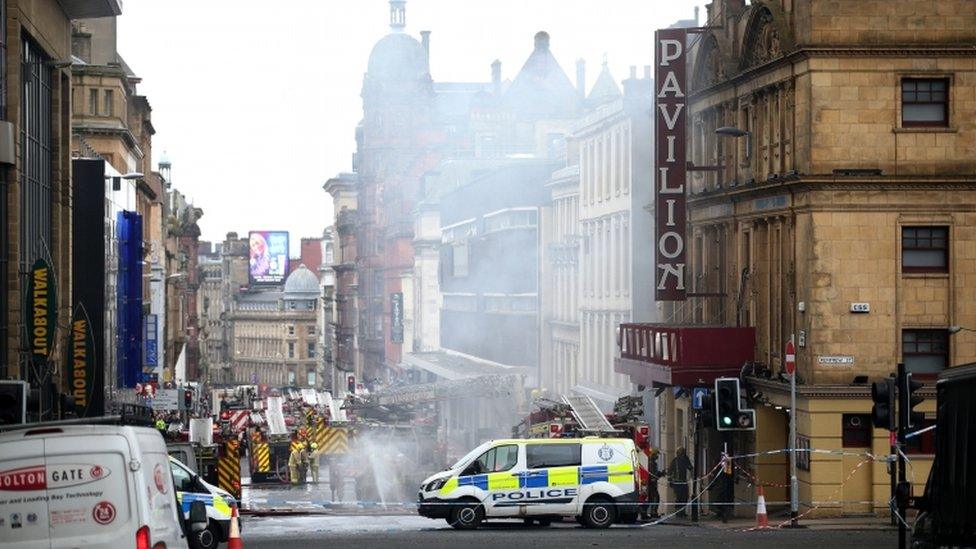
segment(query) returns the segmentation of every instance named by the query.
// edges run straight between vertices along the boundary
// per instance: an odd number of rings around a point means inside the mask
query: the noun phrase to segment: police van
[[[607,528],[616,522],[627,523],[635,521],[638,513],[637,451],[633,440],[588,437],[579,439],[513,439],[489,441],[476,448],[444,472],[431,476],[422,483],[418,496],[418,513],[425,517],[446,519],[451,526],[460,529],[473,529],[486,519],[503,519],[516,518],[546,526],[563,517],[574,517],[584,526],[590,528]]]
[[[196,501],[201,501],[205,504],[208,523],[206,529],[195,537],[195,545],[200,549],[215,549],[219,543],[228,541],[232,510],[232,506],[236,506],[236,501],[230,493],[208,483],[199,476],[189,467],[170,455],[169,460],[170,468],[176,489],[177,500],[185,517],[189,517],[191,504]]]

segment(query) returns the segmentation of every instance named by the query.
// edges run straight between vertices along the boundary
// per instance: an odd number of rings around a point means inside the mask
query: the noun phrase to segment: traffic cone
[[[240,531],[238,522],[239,518],[238,509],[235,504],[232,508],[232,513],[230,523],[229,533],[227,543],[227,549],[243,549],[243,543],[240,535]]]
[[[764,529],[768,528],[768,520],[764,495],[762,486],[758,486],[757,511],[757,529]]]

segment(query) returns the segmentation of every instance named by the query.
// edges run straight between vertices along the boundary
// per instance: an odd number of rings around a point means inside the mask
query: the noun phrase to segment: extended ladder
[[[612,426],[605,416],[599,409],[591,397],[584,395],[578,395],[576,394],[568,395],[563,394],[562,398],[564,403],[570,406],[572,414],[582,429],[580,430],[599,433],[615,433],[616,429]]]

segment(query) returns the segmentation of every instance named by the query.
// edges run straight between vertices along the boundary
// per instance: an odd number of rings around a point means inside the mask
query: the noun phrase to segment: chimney
[[[580,99],[585,99],[586,94],[585,71],[585,59],[579,58],[576,62],[576,86]]]
[[[699,6],[695,6],[694,9],[694,15],[695,25],[697,26],[699,23]]]
[[[420,31],[421,39],[421,43],[425,53],[425,59],[429,71],[430,47],[430,37],[431,31],[426,30]]]
[[[636,79],[637,77],[637,68],[635,65],[631,65],[629,68],[630,79]]]
[[[491,74],[493,90],[494,94],[498,97],[501,93],[501,61],[497,59],[492,62],[491,67]]]

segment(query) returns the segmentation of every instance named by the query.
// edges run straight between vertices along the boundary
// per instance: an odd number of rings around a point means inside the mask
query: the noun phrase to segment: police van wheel
[[[611,500],[599,497],[589,499],[584,505],[582,519],[582,523],[584,527],[602,529],[609,528],[614,522],[616,518],[616,512]]]
[[[449,519],[451,526],[457,529],[474,529],[478,527],[484,519],[484,510],[480,503],[473,501],[463,501],[452,508]]]
[[[220,538],[217,530],[212,523],[206,528],[198,532],[193,539],[193,547],[196,549],[215,549],[219,546]]]

